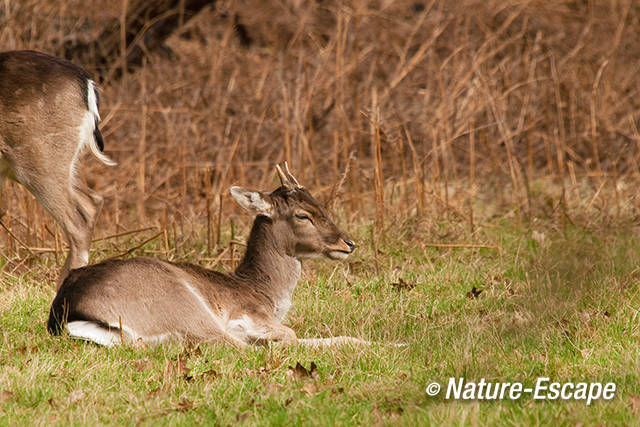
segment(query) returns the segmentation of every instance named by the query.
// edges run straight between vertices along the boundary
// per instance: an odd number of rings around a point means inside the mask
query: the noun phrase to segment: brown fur
[[[170,334],[173,339],[185,341],[226,341],[239,345],[273,341],[291,342],[297,340],[294,331],[281,324],[300,274],[299,258],[316,255],[335,256],[336,250],[345,256],[353,250],[354,244],[328,217],[326,212],[305,189],[283,186],[269,195],[235,188],[232,192],[242,206],[258,213],[252,228],[243,260],[233,273],[224,274],[189,264],[177,264],[150,258],[136,258],[128,260],[112,260],[73,271],[64,282],[52,304],[48,325],[49,332],[58,334],[67,322],[90,321],[111,330],[121,329],[126,341]],[[247,324],[253,325],[244,332],[241,326]],[[197,299],[191,289],[195,290],[202,300]]]
[[[80,141],[80,129],[85,126],[89,109],[88,93],[91,75],[84,70],[67,61],[32,51],[0,52],[0,183],[7,177],[24,185],[37,199],[61,226],[69,243],[69,254],[60,275],[59,286],[70,269],[86,265],[91,238],[97,217],[102,207],[103,198],[74,179],[72,166],[84,141]],[[98,138],[99,131],[95,122],[92,133]],[[0,215],[6,208],[2,198],[0,202]]]

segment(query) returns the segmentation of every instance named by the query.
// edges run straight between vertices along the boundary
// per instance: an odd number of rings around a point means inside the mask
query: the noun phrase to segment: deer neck
[[[287,255],[287,249],[282,239],[277,236],[277,226],[269,217],[259,216],[255,220],[247,244],[247,248],[242,261],[235,271],[235,275],[248,283],[258,291],[264,294],[271,299],[274,305],[274,314],[282,320],[290,307],[292,295],[301,273],[301,262],[294,257]]]

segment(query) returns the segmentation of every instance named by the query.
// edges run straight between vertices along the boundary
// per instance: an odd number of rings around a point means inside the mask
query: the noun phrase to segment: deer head
[[[231,194],[241,207],[251,213],[268,218],[271,222],[281,247],[287,255],[298,259],[324,256],[331,259],[344,259],[355,250],[355,243],[333,223],[327,212],[312,196],[305,188],[300,185],[290,172],[285,161],[285,172],[278,165],[276,168],[281,181],[281,186],[272,192],[254,191],[235,186],[231,188]]]

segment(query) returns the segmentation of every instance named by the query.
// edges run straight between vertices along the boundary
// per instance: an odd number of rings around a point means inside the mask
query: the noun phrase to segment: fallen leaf
[[[373,408],[372,414],[375,421],[375,425],[384,425],[384,420],[378,408],[376,407]]]
[[[163,373],[163,376],[166,380],[180,375],[184,377],[182,378],[189,380],[194,378],[190,377],[190,369],[186,367],[186,359],[178,357],[177,361],[167,360]]]
[[[185,358],[192,357],[200,357],[204,354],[203,353],[199,345],[200,344],[190,344],[186,349],[184,353]]]
[[[237,414],[236,418],[236,422],[240,423],[247,419],[250,415],[251,414],[247,411],[240,413]]]
[[[332,395],[340,394],[344,393],[344,388],[342,387],[336,387],[338,388],[333,388],[331,391]]]
[[[629,400],[631,405],[631,409],[634,414],[639,415],[640,415],[640,395],[634,394],[633,394],[629,396]]]
[[[266,366],[267,368],[268,369],[272,371],[276,369],[282,364],[282,360],[273,358],[270,362],[268,362]]]
[[[213,380],[217,378],[218,377],[218,373],[214,370],[213,369],[209,369],[209,370],[203,372],[199,375],[204,379],[202,380]]]
[[[385,399],[384,405],[386,406],[386,412],[389,417],[393,419],[397,418],[404,412],[404,408],[402,406],[403,401],[396,399],[388,400],[390,399]]]
[[[464,295],[468,298],[478,298],[478,296],[484,291],[481,289],[479,289],[474,286],[473,286],[471,290]]]
[[[149,391],[147,394],[148,397],[153,398],[157,397],[162,393],[162,389],[159,387]]]
[[[8,390],[4,390],[0,391],[0,403],[6,403],[13,399],[14,395],[14,393]]]
[[[301,363],[297,362],[295,367],[289,366],[289,370],[288,373],[296,379],[309,378],[317,378],[318,376],[316,363],[312,361],[308,371]]]
[[[183,412],[187,411],[193,408],[195,403],[185,398],[178,403],[176,410]]]
[[[413,289],[416,285],[416,283],[412,281],[413,282],[406,282],[403,278],[399,278],[397,282],[395,282],[391,283],[391,287],[392,286],[396,289],[400,290],[405,289],[409,290]]]
[[[21,355],[25,355],[27,352],[27,346],[23,344],[23,345],[20,346],[14,349],[14,351],[15,351],[21,354]]]
[[[152,367],[152,363],[148,357],[143,358],[135,361],[135,366],[137,371],[140,372],[148,370]]]
[[[245,371],[248,376],[254,376],[262,378],[267,378],[270,372],[270,368],[262,366],[255,370],[247,368],[246,369]]]

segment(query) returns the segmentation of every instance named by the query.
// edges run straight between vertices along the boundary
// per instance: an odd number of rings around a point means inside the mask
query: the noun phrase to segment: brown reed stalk
[[[406,140],[410,147],[412,159],[413,171],[415,182],[415,190],[417,205],[417,215],[419,220],[423,218],[425,202],[424,183],[424,174],[418,154],[410,134],[405,126],[403,124],[403,128]]]
[[[596,112],[597,92],[603,73],[610,61],[604,60],[601,64],[596,74],[592,87],[590,98],[590,121],[591,127],[590,131],[593,161],[597,172],[602,174],[597,138],[598,134]]]
[[[468,203],[469,205],[469,223],[470,231],[473,235],[475,229],[474,222],[474,205],[476,188],[475,187],[475,160],[476,156],[475,151],[475,123],[472,117],[469,123],[469,197]]]
[[[143,97],[143,103],[141,107],[141,134],[138,146],[138,151],[137,155],[138,165],[137,183],[139,196],[137,205],[138,217],[138,221],[142,223],[146,220],[145,209],[145,188],[146,166],[146,158],[147,152],[146,148],[147,130],[147,105],[145,97],[146,91],[146,79],[143,72],[143,76],[141,80]]]
[[[370,123],[370,131],[372,140],[371,145],[371,158],[373,165],[372,169],[374,173],[373,179],[375,203],[375,232],[383,237],[385,228],[384,223],[384,183],[382,167],[381,139],[380,130],[379,116],[378,95],[375,86],[371,92],[371,105],[372,115],[369,119]]]
[[[440,163],[438,146],[438,133],[435,128],[431,130],[432,147],[431,151],[432,161],[432,177],[431,181],[432,191],[432,197],[440,198],[439,194],[441,173],[440,167]],[[443,211],[439,209],[438,216],[442,216]]]
[[[215,243],[216,241],[216,246],[220,246],[221,236],[222,217],[223,207],[223,194],[219,192],[218,197],[218,211],[216,229],[216,236]]]
[[[210,254],[212,249],[212,223],[211,202],[211,198],[210,193],[208,190],[205,197],[206,201],[206,213],[207,217],[206,222],[206,234],[207,250],[207,254]]]
[[[31,254],[34,254],[31,250],[28,245],[21,241],[0,219],[0,225],[7,233],[10,237],[12,239],[25,249]]]
[[[121,0],[121,8],[119,28],[120,28],[120,63],[122,75],[126,80],[127,72],[127,44],[126,40],[127,32],[127,14],[129,6],[129,0]]]

